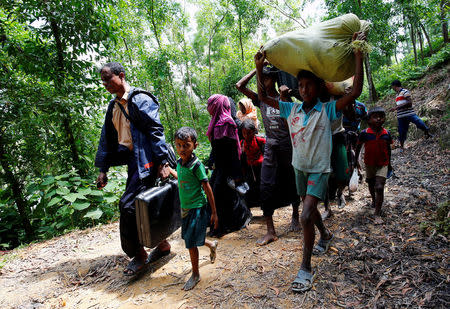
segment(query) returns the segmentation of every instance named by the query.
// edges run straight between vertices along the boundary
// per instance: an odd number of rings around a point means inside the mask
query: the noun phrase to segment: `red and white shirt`
[[[409,90],[403,88],[397,93],[396,100],[396,105],[398,106],[408,102],[408,98],[410,101],[411,95],[409,91]],[[410,107],[405,107],[397,109],[397,118],[399,118],[416,115],[411,105]]]

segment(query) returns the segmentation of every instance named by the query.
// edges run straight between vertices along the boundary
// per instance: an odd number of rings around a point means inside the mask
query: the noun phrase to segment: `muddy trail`
[[[376,219],[370,206],[370,197],[366,184],[362,183],[342,210],[331,204],[335,215],[325,222],[336,237],[328,254],[318,257],[313,256],[312,263],[318,273],[313,289],[303,294],[294,294],[289,287],[300,265],[302,249],[302,232],[288,232],[292,209],[288,207],[276,211],[274,218],[279,240],[263,247],[256,246],[255,242],[266,230],[260,209],[252,209],[254,217],[248,228],[228,235],[220,239],[216,264],[209,263],[209,253],[206,248],[200,248],[200,265],[201,281],[193,291],[184,292],[181,288],[190,275],[190,261],[179,231],[170,238],[172,253],[151,266],[148,272],[133,280],[123,276],[122,271],[128,260],[121,251],[118,223],[75,232],[43,242],[16,249],[0,257],[4,264],[0,271],[0,308],[317,308],[448,308],[450,304],[449,240],[439,232],[434,222],[439,208],[448,225],[450,170],[450,151],[445,147],[448,136],[447,120],[443,118],[448,104],[448,70],[446,66],[437,73],[434,97],[426,96],[418,104],[420,109],[428,110],[435,137],[429,140],[419,139],[407,142],[407,149],[401,154],[398,149],[393,149],[393,164],[396,174],[387,181],[385,192],[384,216]],[[411,136],[421,137],[421,133],[411,130]]]

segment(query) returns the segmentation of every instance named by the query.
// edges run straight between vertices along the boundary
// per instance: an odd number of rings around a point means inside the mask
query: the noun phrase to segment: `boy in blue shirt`
[[[317,273],[311,268],[311,256],[313,252],[315,233],[315,225],[319,229],[320,237],[318,244],[314,248],[314,254],[323,254],[328,251],[333,236],[324,225],[317,207],[319,200],[324,200],[327,189],[328,176],[331,170],[330,163],[331,149],[331,122],[341,116],[341,111],[355,100],[361,93],[363,85],[363,55],[361,51],[355,50],[355,75],[352,91],[338,100],[326,103],[320,102],[319,96],[326,83],[309,71],[301,70],[297,76],[300,95],[303,99],[303,103],[283,102],[283,96],[278,100],[270,97],[263,91],[262,86],[258,82],[258,96],[269,105],[280,110],[280,116],[286,118],[288,123],[291,141],[293,146],[292,164],[295,169],[297,190],[303,201],[303,208],[301,216],[304,237],[303,256],[301,267],[292,285],[292,289],[295,293],[310,290]],[[258,78],[262,77],[262,69],[264,65],[265,55],[259,52],[255,56],[255,62]],[[365,33],[354,33],[352,40],[366,40]]]
[[[218,220],[213,193],[206,174],[205,167],[195,155],[193,151],[198,146],[197,139],[197,133],[193,128],[187,127],[181,127],[175,134],[175,144],[177,152],[180,157],[175,172],[172,168],[170,171],[173,176],[178,179],[180,201],[182,214],[182,236],[189,251],[192,267],[192,275],[183,287],[183,290],[191,290],[200,280],[198,259],[199,255],[198,246],[206,245],[210,250],[210,255],[211,263],[214,263],[216,257],[217,241],[212,242],[206,239],[206,231],[209,221],[217,230],[218,226]],[[211,216],[209,219],[206,207],[207,203],[204,192],[205,192],[208,199],[211,210]]]

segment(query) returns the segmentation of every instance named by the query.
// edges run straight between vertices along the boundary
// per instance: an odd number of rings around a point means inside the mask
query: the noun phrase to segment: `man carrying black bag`
[[[102,189],[107,183],[107,174],[109,167],[128,164],[128,174],[126,189],[119,202],[120,218],[120,234],[122,250],[132,259],[124,271],[125,275],[133,276],[145,269],[148,264],[170,253],[170,245],[165,239],[148,255],[143,246],[139,243],[136,220],[135,198],[139,193],[152,187],[157,177],[164,179],[169,177],[168,160],[168,148],[165,142],[164,129],[159,118],[159,105],[156,98],[151,94],[142,90],[129,86],[125,79],[125,71],[123,66],[115,61],[104,65],[100,71],[102,82],[107,91],[117,96],[109,102],[107,110],[95,161],[95,166],[101,170],[97,180],[97,186]]]

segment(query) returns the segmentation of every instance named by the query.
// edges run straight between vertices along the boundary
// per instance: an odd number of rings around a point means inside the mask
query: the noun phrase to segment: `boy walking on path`
[[[331,122],[335,120],[341,116],[341,111],[361,94],[363,83],[363,55],[361,51],[355,50],[355,77],[352,91],[338,100],[326,103],[322,103],[319,99],[320,92],[326,83],[311,72],[303,70],[298,73],[297,77],[300,94],[303,99],[303,103],[283,102],[275,98],[268,97],[263,91],[258,91],[260,98],[273,107],[279,109],[281,117],[287,118],[290,136],[293,147],[292,164],[295,171],[297,190],[303,201],[303,207],[301,218],[304,240],[302,264],[292,285],[292,290],[296,292],[303,292],[311,289],[316,273],[311,266],[311,257],[313,250],[315,235],[315,225],[319,229],[320,237],[318,244],[314,249],[314,254],[322,254],[328,251],[333,235],[324,225],[317,207],[319,200],[323,200],[326,194],[328,178],[330,172],[331,140]],[[259,51],[255,56],[255,63],[259,78],[262,73],[265,56]],[[365,33],[355,33],[352,39],[365,40]],[[258,88],[262,87],[259,82]]]
[[[159,118],[159,104],[156,98],[152,94],[130,86],[125,80],[125,69],[120,63],[112,62],[104,65],[100,72],[103,84],[107,91],[117,96],[109,102],[102,130],[95,161],[95,165],[100,171],[97,181],[98,188],[103,188],[107,183],[107,172],[111,166],[128,165],[128,174],[126,189],[119,202],[120,218],[120,236],[122,249],[131,259],[123,274],[130,276],[135,275],[144,270],[148,264],[170,253],[170,245],[165,239],[148,255],[143,246],[139,243],[136,220],[135,197],[141,192],[153,187],[157,177],[166,178],[170,175],[167,162],[168,150],[165,142],[164,129]]]
[[[399,140],[402,151],[404,148],[404,143],[407,137],[408,129],[411,122],[415,124],[417,128],[421,129],[425,133],[425,137],[428,138],[432,137],[429,131],[430,130],[420,118],[416,114],[413,109],[411,95],[409,90],[402,88],[400,80],[394,80],[391,84],[392,89],[397,92],[396,99],[396,107],[392,108],[391,111],[397,111],[398,126]]]
[[[218,220],[213,193],[206,174],[205,167],[195,155],[193,151],[198,146],[197,139],[197,133],[193,128],[187,127],[181,127],[175,134],[175,144],[177,152],[180,157],[178,161],[176,172],[171,168],[171,174],[178,179],[180,201],[182,214],[182,236],[189,251],[192,267],[192,275],[183,287],[183,290],[192,290],[200,280],[199,267],[199,254],[198,247],[205,245],[210,249],[210,255],[211,263],[215,263],[217,245],[217,241],[212,242],[206,239],[206,231],[209,221],[216,230],[218,227]],[[206,193],[211,209],[211,215],[209,219],[206,207],[207,203],[204,192]]]
[[[383,108],[379,107],[374,107],[368,111],[368,128],[364,130],[359,134],[356,152],[356,158],[358,158],[363,144],[365,145],[364,162],[366,166],[366,179],[372,199],[372,205],[375,209],[375,215],[380,215],[384,197],[384,187],[390,166],[391,150],[392,138],[389,132],[382,127],[385,121],[385,112]],[[360,168],[358,162],[358,168]]]

